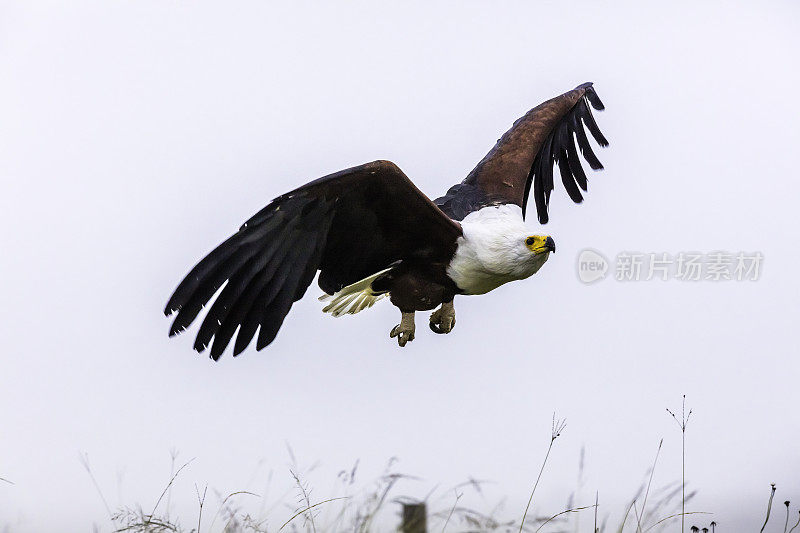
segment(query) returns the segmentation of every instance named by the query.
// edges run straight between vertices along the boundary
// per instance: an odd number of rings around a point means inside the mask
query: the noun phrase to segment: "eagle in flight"
[[[200,353],[210,345],[210,357],[217,361],[235,335],[234,356],[242,352],[257,334],[257,351],[271,344],[293,303],[301,299],[319,270],[318,284],[324,292],[325,310],[335,316],[357,313],[385,296],[401,311],[401,321],[389,333],[402,346],[415,339],[415,312],[436,309],[430,317],[430,328],[437,333],[449,333],[455,325],[454,296],[486,293],[506,283],[535,275],[556,248],[553,237],[531,233],[523,223],[531,187],[540,224],[548,222],[548,202],[554,186],[554,163],[558,166],[563,185],[573,202],[581,203],[588,180],[579,159],[578,151],[594,171],[603,168],[590,146],[585,128],[600,146],[608,145],[590,111],[605,109],[591,83],[585,83],[538,106],[517,120],[462,182],[451,187],[445,195],[431,202],[393,162],[379,160],[330,174],[277,197],[204,258],[185,277],[166,304],[165,315],[177,314],[170,330],[170,337],[185,330],[223,285],[201,324],[193,347]]]

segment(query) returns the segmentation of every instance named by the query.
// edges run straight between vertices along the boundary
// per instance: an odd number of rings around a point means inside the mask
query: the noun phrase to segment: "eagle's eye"
[[[526,240],[526,245],[530,246],[534,244],[535,240],[535,238],[533,237],[528,237]]]

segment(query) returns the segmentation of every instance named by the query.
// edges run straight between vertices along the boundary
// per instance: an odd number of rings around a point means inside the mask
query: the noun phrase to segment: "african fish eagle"
[[[199,353],[211,344],[210,357],[217,361],[235,334],[234,355],[240,354],[257,334],[257,351],[271,344],[293,303],[301,298],[319,270],[318,284],[325,293],[320,299],[329,302],[323,310],[335,316],[357,313],[385,296],[401,311],[401,322],[389,332],[401,347],[415,338],[414,312],[436,309],[430,317],[430,328],[437,333],[449,333],[455,325],[454,296],[484,294],[506,283],[527,278],[537,272],[556,248],[553,237],[531,233],[523,224],[531,186],[540,224],[547,223],[549,199],[554,186],[553,165],[557,163],[563,184],[572,201],[581,203],[588,184],[578,156],[578,150],[593,170],[603,169],[586,136],[585,127],[601,147],[609,144],[595,122],[590,108],[605,109],[590,82],[538,105],[516,121],[464,180],[431,202],[393,162],[379,160],[330,174],[277,197],[204,258],[185,277],[166,304],[165,315],[177,312],[169,336],[183,332],[223,285],[202,323],[193,346]]]

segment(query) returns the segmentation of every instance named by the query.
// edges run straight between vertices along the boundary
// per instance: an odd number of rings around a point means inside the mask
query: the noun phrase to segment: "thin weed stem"
[[[282,531],[286,526],[299,516],[307,512],[311,509],[324,504],[327,503],[338,500],[344,500],[349,499],[349,495],[344,497],[338,497],[325,500],[321,501],[306,508],[302,509],[295,514],[280,527],[278,531]]]
[[[658,525],[666,521],[679,516],[682,516],[682,513],[675,513],[677,514],[670,515],[666,517],[659,520],[649,527],[642,533],[646,533],[654,528]],[[685,515],[706,514],[714,514],[709,512],[689,512]]]
[[[623,530],[631,509],[632,509],[636,501],[635,499],[634,499],[629,506],[626,511],[624,517],[623,515],[623,520],[619,528],[618,529],[618,533],[622,533]]]
[[[404,477],[409,477],[398,474],[390,474],[384,477],[384,479],[388,480],[373,510],[365,516],[360,526],[359,531],[366,533],[369,529],[370,523],[382,506],[391,490],[398,480]]]
[[[312,505],[310,501],[310,493],[306,489],[299,477],[294,471],[290,469],[290,473],[294,478],[296,483],[302,494],[304,502],[305,501],[307,509],[311,509]],[[313,533],[316,533],[316,526],[314,520],[313,513],[309,513],[306,517],[311,523]]]
[[[170,451],[171,460],[170,469],[170,476],[174,475],[175,471],[175,466],[177,458],[179,454],[178,450],[173,447]],[[166,507],[166,514],[167,520],[169,517],[169,511],[171,507],[171,499],[172,489],[170,488],[167,494]],[[199,528],[197,532],[199,533]]]
[[[209,527],[209,532],[213,530],[213,526],[220,514],[225,508],[225,504],[227,503],[229,499],[235,496],[244,494],[259,497],[259,495],[248,491],[237,491],[227,495],[220,504],[216,514],[215,514]]]
[[[442,531],[442,533],[444,533],[447,526],[457,506],[458,502],[461,498],[463,495],[463,493],[459,494],[456,489],[454,489],[455,495],[456,493],[456,498],[452,507],[443,526]]]
[[[528,501],[519,528],[519,533],[522,533],[525,521],[528,513],[537,487],[539,483],[554,443],[556,439],[566,427],[566,420],[557,420],[554,412],[551,430],[551,438],[545,457]]]
[[[783,502],[786,508],[786,516],[784,529],[784,533],[788,533],[787,532],[789,517],[789,511],[790,501],[786,500],[788,501]]]
[[[79,456],[81,462],[88,474],[109,516],[113,519],[113,513],[112,513],[105,497],[101,490],[97,481],[93,473],[89,462],[88,453],[83,453]]]
[[[642,505],[642,509],[641,518],[643,521],[645,513],[645,509],[653,478],[656,466],[658,459],[663,443],[663,437],[660,442],[658,447],[657,452],[652,465],[648,482],[645,494]],[[641,522],[637,522],[638,533],[642,533],[641,526]]]
[[[685,527],[685,444],[685,437],[687,424],[692,413],[691,408],[686,415],[685,406],[686,395],[684,393],[682,401],[681,419],[679,420],[671,410],[667,409],[667,412],[671,415],[678,425],[682,433],[682,484],[681,519],[681,533],[684,533]]]
[[[767,511],[765,521],[761,528],[760,532],[763,533],[766,526],[770,517],[771,509],[774,497],[776,491],[776,487],[774,483],[771,486],[770,498],[769,496]]]
[[[594,520],[593,533],[598,533],[597,524],[598,507],[599,501],[599,491],[597,491],[596,494],[596,499],[594,507]]]
[[[202,514],[208,486],[207,485],[204,487],[204,491],[202,497],[200,496],[199,491],[195,483],[195,488],[198,501],[199,505],[198,522],[197,529],[197,533],[200,533],[201,527]]]
[[[789,533],[792,533],[796,527],[797,528],[799,524],[800,526],[800,511],[798,514],[798,520],[795,524],[789,531]]]
[[[150,514],[151,518],[155,516],[155,512],[163,498],[165,496],[175,480],[183,469],[187,467],[190,463],[194,461],[194,458],[193,458],[180,467],[171,478],[169,482],[162,492],[152,510]]]
[[[545,521],[536,529],[534,533],[538,533],[546,524],[558,517],[565,514],[578,512],[582,510],[589,509],[595,507],[594,505],[588,505],[590,506],[585,506],[568,509],[560,512],[552,516]]]

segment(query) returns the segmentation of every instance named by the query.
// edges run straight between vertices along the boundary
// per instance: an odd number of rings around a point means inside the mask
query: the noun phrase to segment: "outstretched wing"
[[[319,286],[329,294],[379,271],[400,260],[447,261],[454,252],[462,228],[443,213],[390,161],[376,161],[323,177],[277,198],[241,226],[238,232],[221,244],[196,265],[175,290],[165,309],[165,315],[177,314],[170,331],[170,337],[186,329],[221,286],[226,285],[212,305],[199,330],[194,347],[200,353],[213,341],[211,357],[217,360],[238,329],[233,355],[244,350],[258,331],[257,350],[271,343],[293,303],[301,298],[319,269]]]
[[[584,199],[580,190],[587,191],[587,179],[580,162],[575,142],[584,158],[595,171],[603,168],[590,146],[584,127],[589,131],[600,146],[607,146],[608,142],[600,131],[592,115],[590,105],[599,111],[605,109],[591,83],[584,83],[573,90],[540,104],[514,123],[490,151],[467,176],[463,183],[478,188],[489,198],[519,205],[525,214],[529,193],[532,186],[539,221],[543,224],[549,220],[548,209],[550,195],[553,189],[553,164],[557,162],[564,186],[573,202],[579,203]]]

